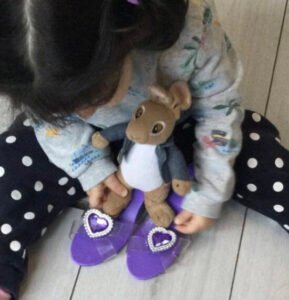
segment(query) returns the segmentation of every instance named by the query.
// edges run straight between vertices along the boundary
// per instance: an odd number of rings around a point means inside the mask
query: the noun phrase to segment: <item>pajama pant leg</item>
[[[8,131],[0,135],[0,287],[7,289],[17,298],[20,284],[26,271],[27,263],[27,247],[44,234],[47,227],[63,209],[75,203],[84,196],[82,189],[77,180],[68,177],[63,171],[51,164],[37,142],[33,130],[25,120],[25,115],[20,115]]]
[[[280,139],[278,130],[265,118],[255,112],[247,111],[244,123],[242,127],[244,136],[243,148],[236,162],[235,169],[237,178],[234,198],[242,204],[276,221],[289,233],[289,151],[280,144]]]
[[[265,118],[256,112],[246,111],[245,118],[242,128],[243,136],[243,145],[242,150],[236,160],[235,166],[236,180],[236,184],[233,198],[245,206],[254,210],[278,222],[283,228],[289,232],[289,151],[280,145],[279,133],[277,129]],[[176,143],[183,152],[188,164],[192,161],[193,144],[195,140],[194,131],[195,123],[191,120],[186,120],[185,122],[177,126],[175,133],[175,139]]]

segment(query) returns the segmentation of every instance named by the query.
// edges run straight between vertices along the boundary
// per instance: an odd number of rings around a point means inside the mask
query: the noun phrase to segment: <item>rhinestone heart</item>
[[[154,253],[159,252],[165,251],[173,247],[176,242],[177,238],[177,236],[175,232],[171,230],[168,230],[162,227],[154,227],[149,233],[147,239],[150,250]]]
[[[89,237],[94,238],[99,238],[107,235],[112,231],[113,227],[113,219],[108,215],[107,215],[96,209],[89,209],[85,214],[83,218],[84,227]]]

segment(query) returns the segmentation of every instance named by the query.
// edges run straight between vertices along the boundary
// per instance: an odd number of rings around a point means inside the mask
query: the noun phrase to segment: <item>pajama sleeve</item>
[[[91,143],[91,138],[95,130],[90,125],[75,116],[68,125],[63,128],[57,128],[47,123],[35,124],[33,125],[38,142],[52,163],[66,172],[71,177],[79,180],[85,192],[102,181],[107,177],[116,171],[116,167],[113,163],[110,157],[110,153],[109,149],[100,150],[93,147]]]
[[[243,110],[241,106],[241,98],[237,90],[242,77],[242,66],[229,39],[220,26],[213,1],[191,0],[184,30],[176,44],[170,50],[163,54],[160,60],[160,70],[166,83],[181,79],[187,81],[192,95],[192,115],[197,124],[195,129],[196,139],[194,146],[194,160],[195,182],[193,189],[184,199],[183,208],[196,214],[211,218],[218,218],[222,209],[223,203],[230,199],[234,190],[235,178],[233,167],[235,158],[240,151],[242,142],[241,125],[243,118]],[[176,61],[175,65],[171,65],[172,58]]]
[[[194,146],[195,178],[197,182],[194,189],[185,197],[183,208],[199,215],[212,218],[218,218],[220,214],[223,203],[231,198],[235,183],[235,176],[233,168],[235,158],[240,151],[242,141],[241,124],[243,120],[243,110],[240,105],[241,98],[237,90],[243,73],[241,64],[227,36],[223,31],[216,17],[214,7],[204,5],[203,31],[199,40],[195,38],[199,45],[193,71],[188,81],[193,100],[192,113],[197,122],[196,129],[196,142]],[[186,45],[189,51],[190,45]]]

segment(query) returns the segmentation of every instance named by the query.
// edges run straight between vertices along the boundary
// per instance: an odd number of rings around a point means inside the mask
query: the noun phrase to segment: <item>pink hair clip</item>
[[[139,5],[139,3],[140,5],[139,0],[127,0],[128,3],[135,5]]]

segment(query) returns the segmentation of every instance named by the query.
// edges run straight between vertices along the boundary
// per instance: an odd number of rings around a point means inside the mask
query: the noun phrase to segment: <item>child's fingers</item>
[[[192,219],[193,216],[192,213],[189,212],[184,210],[184,211],[181,212],[176,216],[174,221],[176,225],[182,225],[188,222]]]
[[[127,189],[124,187],[115,175],[110,175],[105,181],[105,185],[111,190],[122,197],[126,197],[128,193]]]
[[[176,226],[176,230],[177,230],[182,233],[187,234],[194,234],[206,229],[212,225],[215,221],[215,219],[212,219],[196,215],[193,215],[192,217],[187,223],[181,224],[178,226]]]
[[[91,189],[88,194],[89,196],[89,204],[90,208],[95,208],[100,209],[102,205],[104,193],[104,185],[102,184],[99,185]]]
[[[184,225],[180,225],[175,227],[177,231],[181,232],[179,233],[188,234],[193,234],[198,232],[202,229],[199,227],[200,226],[193,223],[188,223]]]
[[[7,293],[9,292],[7,292],[1,288],[0,289],[0,299],[3,300],[10,300],[11,298],[10,294]]]

